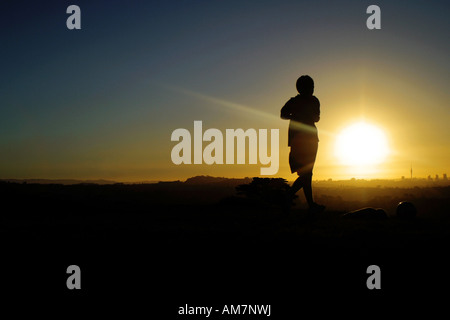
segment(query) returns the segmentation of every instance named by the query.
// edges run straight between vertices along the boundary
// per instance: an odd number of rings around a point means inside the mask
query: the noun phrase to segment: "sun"
[[[335,154],[343,165],[354,166],[372,166],[383,162],[389,154],[389,149],[386,136],[382,130],[375,126],[364,122],[358,122],[344,129],[337,137],[335,148]]]

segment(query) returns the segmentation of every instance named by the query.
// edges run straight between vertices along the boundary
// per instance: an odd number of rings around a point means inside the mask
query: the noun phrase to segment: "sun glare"
[[[343,165],[354,166],[369,166],[381,163],[385,160],[389,152],[387,140],[383,131],[376,126],[363,122],[359,122],[346,128],[338,135],[335,146],[335,154]]]

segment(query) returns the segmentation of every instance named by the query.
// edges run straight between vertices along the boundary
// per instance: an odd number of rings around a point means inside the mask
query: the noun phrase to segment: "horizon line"
[[[31,181],[60,181],[89,182],[101,182],[114,183],[137,184],[167,182],[185,182],[192,178],[200,177],[218,179],[243,180],[257,178],[282,178],[289,182],[295,181],[295,178],[291,180],[281,177],[264,176],[262,177],[257,176],[255,177],[228,177],[204,175],[197,175],[182,179],[157,179],[135,180],[117,180],[101,178],[91,178],[87,179],[79,178],[0,178],[0,181],[5,182],[11,182],[18,181],[22,182]],[[355,177],[344,179],[335,179],[331,178],[315,179],[312,181],[319,182],[327,182],[350,181],[405,181],[403,182],[418,180],[423,180],[435,182],[450,181],[447,177],[441,176],[437,179],[434,177],[421,177],[379,178],[359,178]]]

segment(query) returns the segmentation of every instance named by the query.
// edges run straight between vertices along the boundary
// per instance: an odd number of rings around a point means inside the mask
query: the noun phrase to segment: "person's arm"
[[[318,122],[320,119],[320,104],[319,100],[315,97],[314,96],[315,100],[315,104],[313,105],[315,105],[313,118],[314,122]]]
[[[292,117],[292,106],[293,104],[292,99],[293,101],[292,97],[282,108],[281,110],[281,114],[280,115],[281,119],[290,120]]]

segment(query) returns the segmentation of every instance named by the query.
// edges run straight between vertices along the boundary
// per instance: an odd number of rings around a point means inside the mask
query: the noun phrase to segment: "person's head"
[[[312,95],[314,91],[314,82],[312,78],[310,76],[306,75],[301,75],[303,76],[299,77],[296,83],[296,87],[298,92],[303,95]]]

